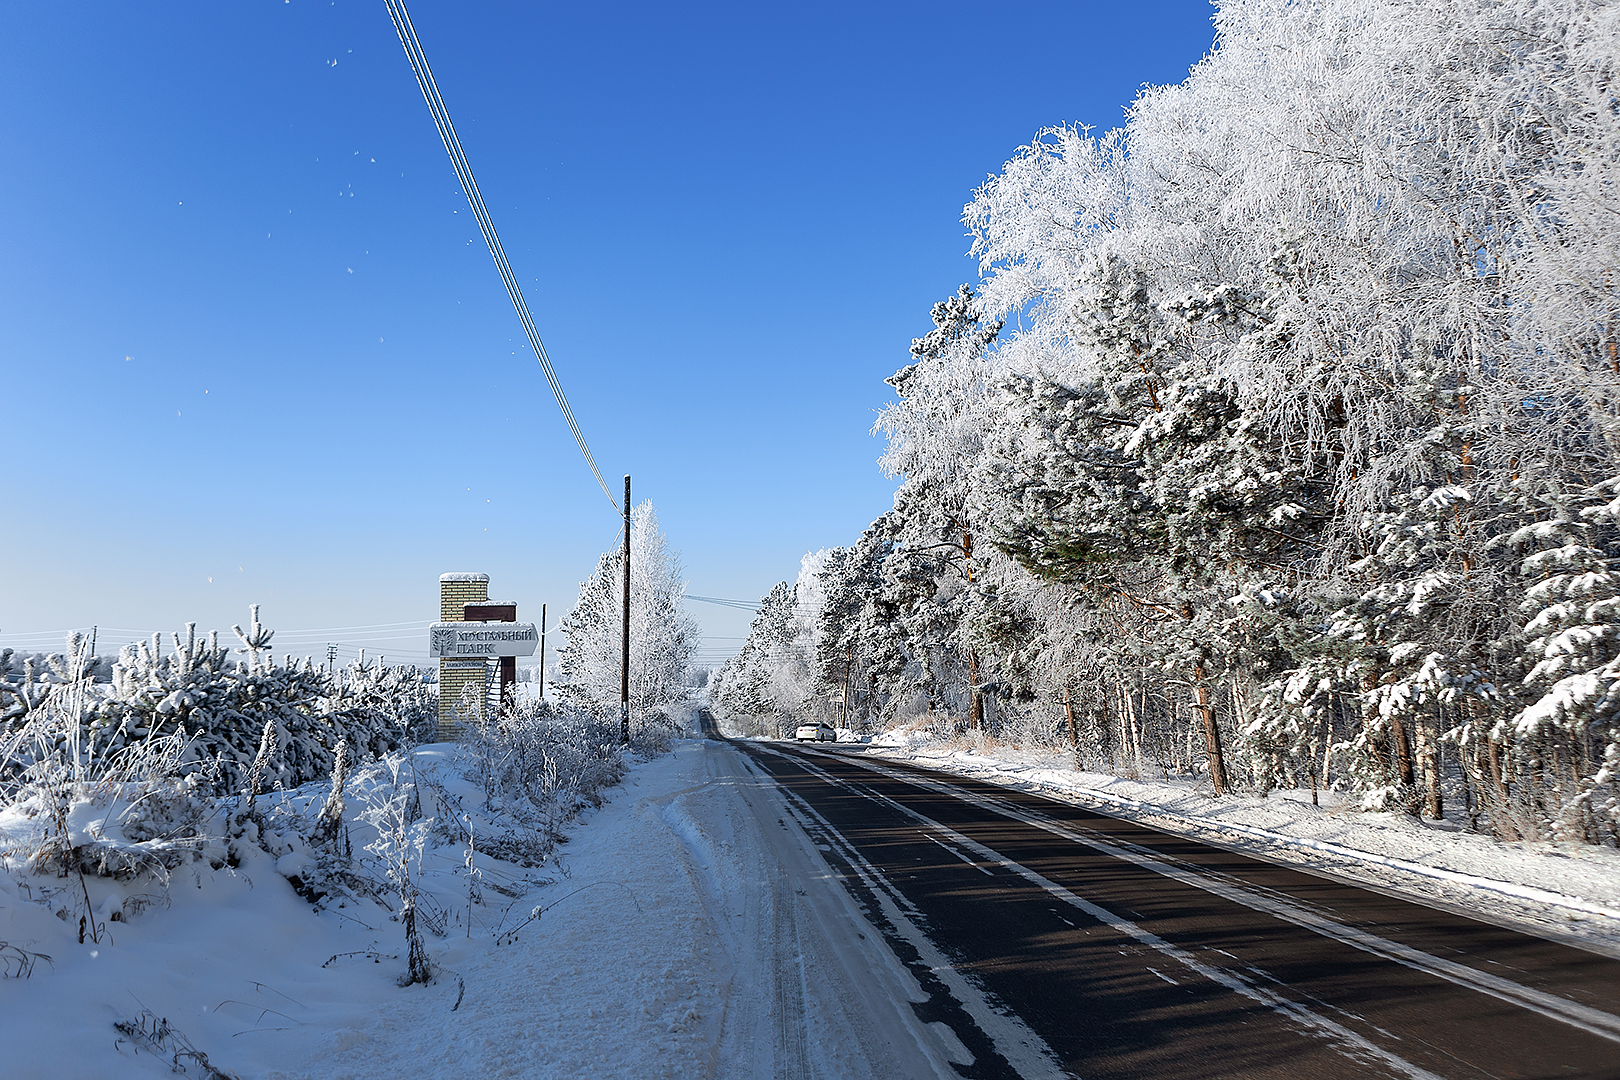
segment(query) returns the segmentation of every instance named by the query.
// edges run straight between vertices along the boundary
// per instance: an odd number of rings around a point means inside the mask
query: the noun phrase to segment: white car
[[[813,742],[824,741],[837,742],[837,732],[832,726],[825,723],[810,723],[797,726],[795,737],[795,741],[809,741]]]

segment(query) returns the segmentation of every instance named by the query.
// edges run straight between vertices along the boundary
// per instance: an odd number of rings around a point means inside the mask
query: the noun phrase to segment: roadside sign
[[[510,657],[533,655],[541,638],[535,624],[511,622],[491,623],[469,622],[440,623],[430,625],[430,656],[440,658]]]

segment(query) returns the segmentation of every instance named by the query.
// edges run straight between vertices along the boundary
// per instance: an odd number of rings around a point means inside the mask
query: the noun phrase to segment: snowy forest
[[[1438,817],[1447,809],[1502,838],[1620,843],[1620,75],[1620,7],[1574,0],[1222,0],[1215,47],[1181,84],[1145,89],[1114,131],[1060,125],[1040,132],[974,193],[963,214],[980,278],[937,303],[875,424],[888,443],[880,466],[901,481],[892,506],[849,546],[815,552],[765,598],[744,649],[716,675],[715,704],[734,731],[762,730],[816,715],[864,731],[908,722],[959,737],[1068,748],[1086,769],[1195,777],[1211,795],[1322,785],[1361,807]]]

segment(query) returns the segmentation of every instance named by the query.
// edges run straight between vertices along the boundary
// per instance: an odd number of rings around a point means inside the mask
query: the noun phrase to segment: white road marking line
[[[923,832],[923,836],[944,849],[956,858],[984,874],[993,878],[995,874],[954,848]]]
[[[1518,1006],[1608,1040],[1620,1043],[1620,1017],[1411,947],[1335,921],[1299,905],[1237,883],[1233,879],[1207,871],[1194,871],[1171,863],[1155,854],[1032,814],[994,798],[981,796],[928,778],[911,776],[868,762],[840,756],[844,760],[895,779],[962,800],[1160,874],[1378,956]]]
[[[837,840],[846,859],[878,902],[885,919],[916,949],[919,957],[940,980],[1013,1069],[1028,1080],[1073,1080],[1072,1074],[1063,1069],[1051,1047],[1017,1015],[991,1005],[981,990],[957,969],[914,920],[921,915],[877,867],[870,863],[842,833],[807,803],[783,788],[791,809],[810,817],[816,825]]]
[[[878,792],[867,791],[866,797],[886,804],[923,825],[936,829],[961,847],[1020,876],[1097,920],[1174,960],[1196,974],[1283,1015],[1319,1035],[1335,1039],[1346,1056],[1371,1064],[1374,1060],[1415,1080],[1442,1080],[1437,1075],[1386,1050],[1352,1030],[1270,990],[1249,984],[1235,973],[1204,964],[1188,952],[1128,920],[1077,895],[1028,868],[1010,860],[982,844]],[[809,762],[803,766],[836,786],[851,788],[849,784]],[[968,798],[967,793],[957,796],[955,792],[945,791],[948,796]]]

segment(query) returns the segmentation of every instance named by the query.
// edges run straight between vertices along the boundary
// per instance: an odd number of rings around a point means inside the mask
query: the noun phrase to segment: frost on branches
[[[62,655],[0,656],[0,874],[14,875],[31,898],[50,905],[80,942],[104,942],[109,926],[166,901],[169,878],[187,864],[273,869],[317,910],[364,908],[402,924],[407,956],[402,985],[435,977],[423,932],[442,939],[452,921],[488,923],[474,853],[533,868],[550,859],[567,823],[621,779],[628,765],[615,724],[527,697],[513,700],[457,746],[411,747],[436,729],[437,704],[419,672],[360,660],[336,671],[274,657],[274,632],[261,625],[256,607],[248,629],[236,628],[237,649],[187,631],[125,648],[115,662],[92,656],[87,640],[75,633]],[[424,851],[445,847],[465,850],[465,908],[422,887]],[[34,954],[19,951],[12,959],[26,967]]]
[[[688,666],[701,638],[698,625],[682,608],[685,585],[681,565],[658,526],[650,501],[633,508],[631,520],[630,655],[630,701],[632,724],[637,729],[670,729],[674,721],[674,709],[686,697]],[[557,694],[562,705],[601,717],[618,716],[621,699],[623,552],[617,550],[602,555],[591,578],[581,584],[579,600],[560,625],[568,640],[559,652]]]
[[[745,650],[719,674],[715,698],[732,717],[793,718],[836,711],[856,728],[896,723],[1068,746],[1085,767],[1194,776],[1212,793],[1326,786],[1366,808],[1453,817],[1506,838],[1620,843],[1620,60],[1620,5],[1562,0],[1229,0],[1218,5],[1216,48],[1178,85],[1145,89],[1118,130],[1046,129],[974,193],[964,212],[982,279],[938,303],[877,424],[890,443],[881,465],[902,481],[893,506],[851,547],[817,553],[797,582],[768,595]]]

